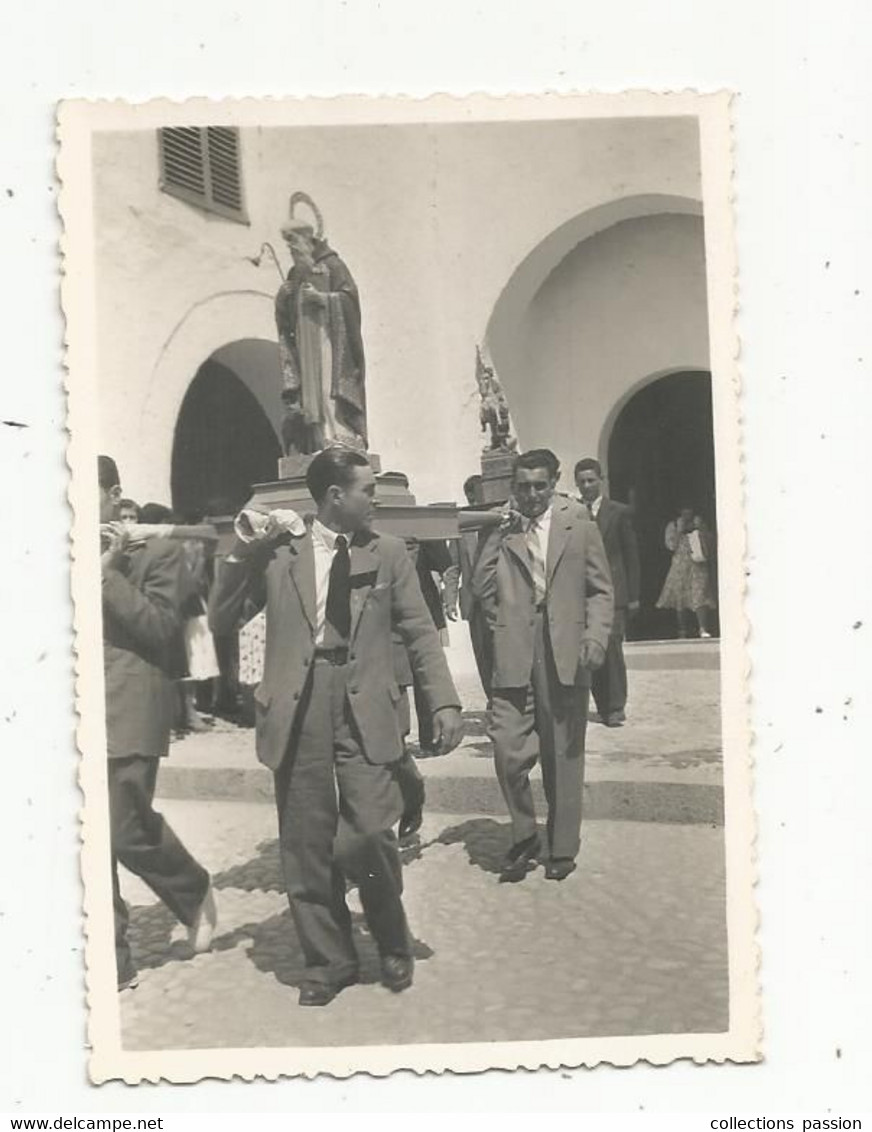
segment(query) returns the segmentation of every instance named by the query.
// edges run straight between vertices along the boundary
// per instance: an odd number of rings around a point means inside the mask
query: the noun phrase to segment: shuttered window
[[[171,127],[158,130],[160,157],[160,187],[165,192],[210,211],[243,223],[248,222],[243,193],[238,129],[230,127]]]

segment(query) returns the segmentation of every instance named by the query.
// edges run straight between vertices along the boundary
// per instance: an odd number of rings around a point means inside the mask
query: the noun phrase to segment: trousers
[[[291,914],[304,956],[307,982],[335,983],[358,970],[358,959],[352,939],[352,921],[345,899],[347,879],[357,885],[369,929],[381,955],[411,955],[411,939],[402,903],[402,871],[394,828],[404,807],[395,764],[378,765],[368,762],[360,746],[347,695],[347,667],[316,658],[308,679],[286,755],[274,774],[281,861]]]
[[[492,633],[480,604],[476,602],[470,612],[468,622],[472,648],[480,680],[488,702],[490,703],[492,691],[493,655],[493,642]]]
[[[208,890],[209,874],[189,853],[160,813],[152,808],[158,770],[158,757],[133,756],[108,760],[108,774],[116,962],[119,984],[136,975],[128,940],[128,910],[120,890],[117,867],[119,863],[146,883],[157,896],[184,925],[192,926]]]
[[[547,805],[547,847],[551,858],[575,858],[579,850],[588,696],[588,688],[579,683],[567,686],[559,682],[549,639],[547,613],[536,613],[533,661],[530,681],[522,688],[493,688],[492,729],[497,777],[511,818],[513,841],[517,843],[534,835],[538,829],[529,775],[538,760],[541,764],[543,784]]]
[[[609,639],[604,664],[592,675],[591,690],[599,716],[604,719],[609,715],[625,711],[627,701],[628,687],[626,666],[623,651],[623,645],[626,629],[626,608],[615,608],[613,626]]]

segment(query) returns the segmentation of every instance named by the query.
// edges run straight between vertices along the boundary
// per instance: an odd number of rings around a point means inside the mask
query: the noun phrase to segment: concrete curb
[[[587,820],[621,820],[687,824],[724,825],[723,790],[719,784],[696,782],[613,780],[593,778],[585,783],[584,813]],[[176,765],[167,762],[160,769],[158,793],[161,798],[192,800],[212,800],[274,803],[272,774],[262,766],[239,767],[211,767]],[[458,814],[505,815],[505,805],[494,775],[440,776],[425,772],[428,811]],[[545,800],[541,782],[534,779],[531,783],[537,808],[541,814],[545,812]]]

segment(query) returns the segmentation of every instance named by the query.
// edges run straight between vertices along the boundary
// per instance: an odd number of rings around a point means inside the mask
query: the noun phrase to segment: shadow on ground
[[[260,971],[274,974],[278,981],[290,986],[299,986],[304,977],[304,958],[289,912],[285,911],[258,922],[250,922],[215,937],[211,951],[224,951],[234,948],[246,940],[252,941],[246,952]],[[186,941],[171,940],[179,922],[161,902],[153,905],[133,907],[130,911],[129,940],[137,969],[159,968],[169,963],[190,960],[194,953]],[[230,867],[212,878],[214,888],[284,893],[278,839],[273,839],[257,845],[257,856],[242,864]],[[352,914],[354,943],[361,962],[361,983],[376,983],[380,981],[380,963],[378,951],[361,914]],[[419,858],[424,847],[417,841],[400,850],[402,863],[406,866]],[[424,941],[413,939],[413,954],[417,960],[426,960],[434,954]]]

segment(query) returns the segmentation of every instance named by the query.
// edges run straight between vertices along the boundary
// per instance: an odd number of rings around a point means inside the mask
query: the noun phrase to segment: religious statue
[[[289,218],[281,231],[294,263],[276,296],[275,309],[282,374],[282,399],[284,407],[282,434],[285,455],[302,455],[316,452],[332,444],[345,444],[365,451],[367,446],[364,351],[361,333],[361,314],[358,290],[349,269],[324,239],[322,216],[313,200],[305,193],[295,192],[290,199]],[[296,216],[296,208],[303,203],[311,210],[314,220]]]
[[[486,365],[483,360],[480,347],[476,347],[476,379],[481,399],[480,413],[481,431],[490,430],[490,443],[485,447],[485,451],[513,451],[517,445],[517,440],[511,437],[511,428],[508,404],[500,382],[492,366]]]

